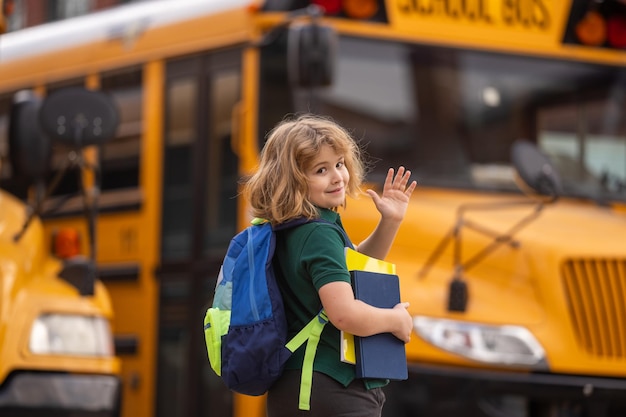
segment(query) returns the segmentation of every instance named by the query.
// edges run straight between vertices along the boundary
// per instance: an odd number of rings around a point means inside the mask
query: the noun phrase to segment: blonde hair
[[[365,171],[361,150],[355,141],[347,131],[329,118],[308,114],[291,119],[285,119],[272,129],[261,152],[259,167],[253,175],[243,180],[243,193],[251,204],[253,216],[263,218],[275,225],[294,218],[303,217],[311,219],[319,216],[318,209],[308,199],[309,192],[306,171],[320,151],[323,145],[330,145],[336,153],[344,156],[345,166],[350,176],[346,189],[347,196],[358,197]]]

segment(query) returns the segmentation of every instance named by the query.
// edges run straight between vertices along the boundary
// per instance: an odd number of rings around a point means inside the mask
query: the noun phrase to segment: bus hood
[[[560,200],[552,204],[546,204],[539,211],[534,219],[529,219],[538,209],[536,202],[522,195],[482,194],[456,191],[417,189],[414,194],[394,246],[409,246],[418,252],[430,252],[460,223],[460,239],[464,246],[483,245],[493,242],[495,238],[488,233],[503,237],[514,231],[513,238],[519,245],[519,249],[529,249],[554,252],[569,257],[601,256],[606,257],[626,257],[626,248],[624,241],[626,234],[626,214],[586,202],[567,200]],[[346,213],[341,216],[356,244],[371,231],[379,217],[369,196],[348,201]],[[462,206],[464,210],[462,218],[457,214]],[[525,225],[519,224],[528,218]]]
[[[522,195],[484,194],[423,189],[417,189],[414,194],[401,227],[387,260],[396,264],[401,281],[403,297],[422,313],[434,316],[446,316],[449,283],[455,275],[455,266],[461,266],[461,274],[470,286],[472,318],[489,323],[505,322],[538,323],[546,320],[545,299],[554,299],[554,292],[565,282],[564,269],[572,262],[576,268],[595,268],[594,262],[609,260],[617,262],[626,260],[626,247],[623,240],[626,235],[626,216],[606,208],[580,202],[563,200],[544,206],[537,216],[514,233],[511,240],[502,239],[500,243],[496,243],[496,236],[505,237],[521,221],[534,213],[538,206]],[[380,217],[370,199],[364,196],[356,200],[350,200],[342,219],[350,237],[356,245],[370,233]],[[458,211],[461,205],[466,205],[462,220],[476,227],[461,226],[458,240],[451,235],[459,221]],[[494,311],[507,311],[506,315],[494,315]],[[552,307],[565,309],[564,304]]]
[[[455,225],[460,224],[461,241],[480,246],[494,242],[495,237],[511,236],[519,245],[519,250],[535,250],[565,257],[626,257],[626,248],[623,243],[626,235],[626,215],[613,211],[606,207],[601,207],[589,202],[566,200],[559,200],[554,203],[541,206],[535,201],[522,196],[514,196],[473,195],[462,193],[425,192],[417,196],[411,203],[407,213],[408,229],[417,228],[413,232],[433,236],[445,236]],[[419,218],[429,219],[426,225],[419,225]],[[462,204],[464,208],[462,217],[457,214]]]
[[[26,271],[31,271],[34,266],[42,263],[45,257],[43,250],[47,245],[44,244],[44,232],[39,218],[35,217],[30,223],[28,227],[20,238],[16,240],[16,236],[21,232],[28,213],[27,208],[21,201],[9,194],[0,190],[0,236],[0,245],[6,245],[6,249],[2,252],[14,251],[16,255],[11,258],[20,268]]]

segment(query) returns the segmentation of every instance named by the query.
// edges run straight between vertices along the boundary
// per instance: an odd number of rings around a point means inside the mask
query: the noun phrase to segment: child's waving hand
[[[389,168],[384,184],[381,197],[373,190],[370,189],[366,191],[373,201],[377,209],[381,214],[382,218],[388,221],[396,221],[400,222],[404,217],[410,197],[417,185],[417,181],[413,181],[407,186],[411,175],[411,171],[407,170],[402,166],[400,166],[394,178],[394,168]]]

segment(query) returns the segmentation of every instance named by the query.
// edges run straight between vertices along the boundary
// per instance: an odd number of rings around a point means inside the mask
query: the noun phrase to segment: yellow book
[[[342,343],[341,352],[341,361],[347,363],[355,365],[356,363],[356,354],[354,342],[354,336],[349,333],[341,331],[341,339]]]
[[[396,268],[395,264],[391,263],[364,255],[350,248],[345,248],[346,264],[349,271],[358,270],[396,275]],[[354,341],[354,335],[341,331],[341,361],[347,363],[356,364],[356,357]]]
[[[392,263],[367,256],[351,248],[345,248],[346,264],[349,271],[356,270],[396,275],[396,265]]]

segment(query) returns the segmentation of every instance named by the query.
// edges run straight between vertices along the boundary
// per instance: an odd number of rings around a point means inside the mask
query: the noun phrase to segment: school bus
[[[40,218],[41,208],[55,181],[47,183],[46,176],[51,148],[59,143],[72,141],[73,147],[57,153],[68,167],[83,167],[85,172],[94,173],[78,155],[84,144],[100,142],[112,137],[118,120],[114,104],[104,95],[82,89],[61,92],[42,101],[37,95],[24,91],[18,92],[5,109],[0,125],[9,129],[4,145],[10,145],[11,181],[3,181],[3,185],[10,188],[19,184],[33,185],[33,192],[28,205],[7,191],[0,191],[0,415],[10,417],[57,415],[119,417],[121,388],[119,359],[115,357],[111,327],[113,313],[109,293],[95,275],[95,251],[89,257],[81,256],[81,244],[74,229],[59,229],[51,236],[46,236]],[[96,116],[98,131],[95,135],[82,128],[73,128],[75,118],[80,114],[88,129]],[[54,126],[51,134],[42,134],[47,123],[40,123],[40,118],[56,124],[56,120],[64,119],[63,125]],[[93,226],[96,221],[96,212],[90,209],[83,225]],[[96,237],[91,234],[81,243],[93,247]],[[60,127],[68,127],[61,133]]]
[[[238,178],[254,170],[267,131],[288,113],[311,112],[327,115],[346,126],[362,143],[371,160],[368,186],[379,187],[388,167],[407,166],[419,182],[388,260],[397,265],[403,299],[410,302],[416,331],[406,348],[410,379],[388,385],[385,415],[546,416],[623,416],[626,385],[626,119],[624,102],[626,95],[626,4],[618,0],[343,0],[182,0],[143,2],[3,35],[0,45],[0,120],[7,120],[9,103],[16,92],[27,88],[43,96],[78,85],[110,94],[120,110],[120,125],[113,140],[84,151],[101,169],[97,230],[97,273],[112,297],[115,350],[121,360],[122,416],[263,416],[263,397],[233,396],[209,369],[202,333],[202,318],[210,301],[220,263],[230,238],[249,222],[246,203],[238,195]],[[50,203],[61,207],[42,217],[47,239],[63,227],[80,227],[81,200],[73,197],[79,181],[70,174],[58,185]],[[356,243],[377,223],[377,213],[367,197],[350,200],[341,218]],[[12,184],[12,193],[28,197],[25,187]],[[59,155],[53,153],[53,173],[60,169]],[[0,123],[0,144],[6,142],[5,123]],[[11,184],[11,166],[3,171],[3,179]]]

